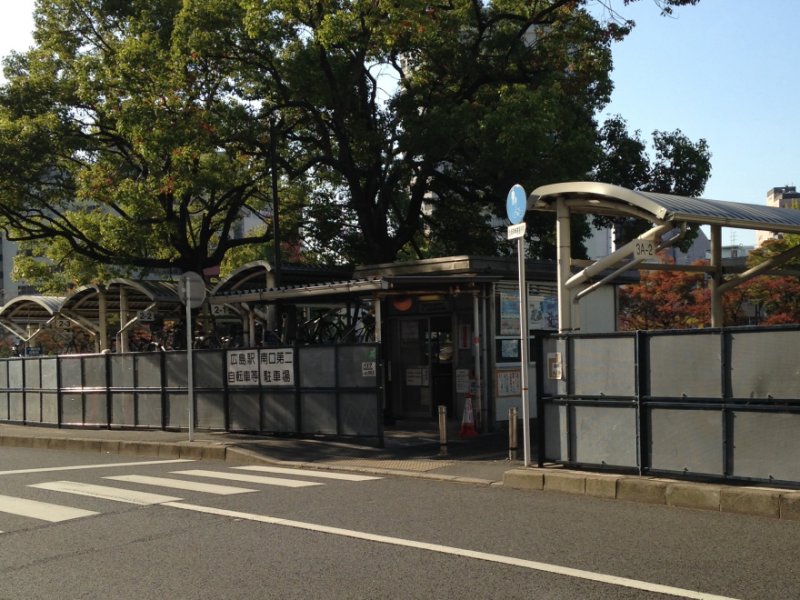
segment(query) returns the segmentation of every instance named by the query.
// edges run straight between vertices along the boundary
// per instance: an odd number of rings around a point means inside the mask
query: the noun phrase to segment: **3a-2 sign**
[[[634,258],[644,260],[656,258],[656,245],[654,241],[650,240],[636,240],[634,247]]]

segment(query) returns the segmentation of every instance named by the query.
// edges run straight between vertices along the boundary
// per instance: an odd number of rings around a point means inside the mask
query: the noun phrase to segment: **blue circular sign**
[[[512,224],[518,224],[523,221],[527,208],[527,200],[525,191],[521,185],[515,184],[508,193],[506,207],[508,217]]]

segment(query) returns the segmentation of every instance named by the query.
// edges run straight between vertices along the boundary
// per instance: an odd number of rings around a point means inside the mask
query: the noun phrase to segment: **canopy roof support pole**
[[[722,262],[721,225],[711,225],[711,266],[713,270],[711,282],[711,327],[724,327],[724,320],[723,293],[721,287],[723,282],[722,269]]]
[[[125,325],[128,321],[128,300],[127,293],[124,286],[120,286],[119,317],[121,328],[118,334],[118,343],[117,352],[124,353],[128,352],[128,338]]]
[[[558,299],[558,320],[560,333],[572,331],[572,310],[571,293],[566,284],[570,277],[571,255],[570,213],[564,199],[559,198],[556,202],[557,269]],[[520,290],[520,300],[522,300],[525,290]]]
[[[98,326],[99,348],[101,352],[108,349],[108,331],[107,302],[106,291],[102,286],[98,291]]]

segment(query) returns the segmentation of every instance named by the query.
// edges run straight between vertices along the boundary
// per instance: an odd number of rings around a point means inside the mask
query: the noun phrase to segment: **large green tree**
[[[230,76],[208,60],[182,51],[177,33],[184,3],[178,0],[138,0],[130,3],[101,0],[38,0],[34,49],[6,60],[7,83],[0,90],[0,215],[11,239],[22,240],[24,253],[49,257],[53,262],[23,265],[22,274],[46,277],[47,271],[80,281],[104,275],[112,264],[115,271],[168,269],[200,271],[219,264],[227,251],[241,245],[266,242],[270,237],[263,228],[253,236],[230,235],[247,214],[263,219],[269,174],[262,161],[267,140],[255,122],[256,110],[235,93]]]
[[[669,132],[654,130],[649,148],[638,130],[630,132],[623,116],[615,115],[605,121],[599,132],[602,155],[591,175],[595,180],[614,184],[635,190],[700,197],[711,174],[711,153],[705,138],[694,142],[679,129]],[[594,225],[601,227],[615,227],[617,245],[624,244],[652,226],[649,222],[629,217],[610,218],[601,216],[594,217]],[[696,237],[697,228],[693,228],[679,246],[685,251]]]
[[[506,192],[514,182],[532,188],[541,183],[586,177],[601,156],[595,115],[610,99],[611,43],[622,39],[633,24],[587,0],[448,0],[440,3],[407,0],[37,0],[35,48],[6,60],[7,84],[0,89],[0,217],[10,237],[27,242],[30,253],[49,255],[59,272],[75,279],[97,276],[97,263],[127,269],[201,270],[219,264],[230,250],[271,240],[268,200],[274,187],[303,201],[293,212],[295,236],[303,234],[320,259],[374,262],[405,255],[497,249],[488,216],[502,213]],[[537,218],[530,223],[533,239],[544,248],[553,228]],[[247,213],[265,222],[250,235],[231,235]],[[698,0],[659,0],[663,12]],[[608,0],[608,7],[622,10],[629,0]]]

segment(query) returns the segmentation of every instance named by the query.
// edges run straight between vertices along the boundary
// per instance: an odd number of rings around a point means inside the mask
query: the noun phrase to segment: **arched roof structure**
[[[791,209],[632,190],[606,183],[581,181],[552,184],[539,187],[528,196],[527,205],[528,210],[555,211],[557,216],[557,249],[559,300],[559,331],[579,329],[573,321],[573,305],[584,296],[627,270],[638,268],[645,259],[641,257],[622,263],[634,255],[643,242],[654,242],[661,249],[674,243],[680,236],[666,237],[670,231],[690,225],[705,225],[711,227],[711,263],[708,269],[712,282],[712,326],[719,327],[723,326],[722,293],[759,274],[763,274],[800,254],[800,247],[785,252],[726,280],[721,258],[721,228],[725,227],[785,233],[800,233],[800,211]],[[570,255],[570,232],[569,223],[571,214],[588,214],[637,217],[651,222],[653,227],[634,240],[576,273],[572,272],[573,261]],[[600,281],[592,283],[604,270],[619,267]],[[680,265],[673,265],[673,269],[681,269]]]
[[[4,328],[23,340],[31,339],[49,322],[59,313],[65,299],[65,297],[27,295],[23,295],[14,298],[0,308],[0,325]]]
[[[647,219],[655,223],[686,223],[787,233],[800,233],[800,211],[791,209],[658,193],[637,191],[609,184],[596,182],[571,182],[540,186],[528,198],[528,209],[555,211],[558,200],[564,201],[573,213],[596,214],[611,216],[633,216]]]

